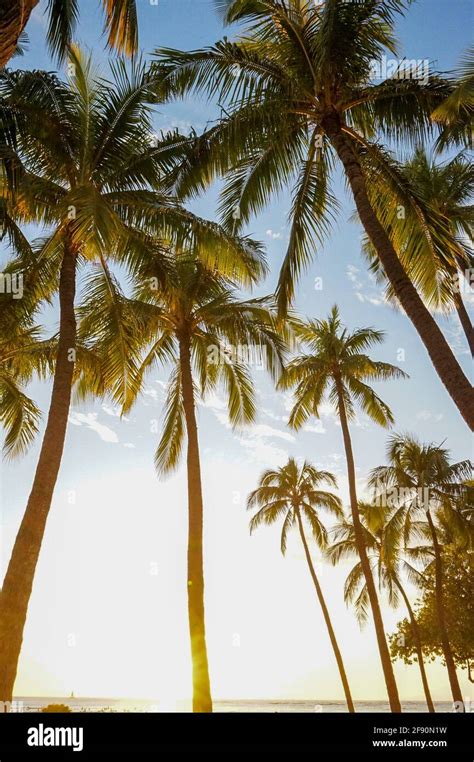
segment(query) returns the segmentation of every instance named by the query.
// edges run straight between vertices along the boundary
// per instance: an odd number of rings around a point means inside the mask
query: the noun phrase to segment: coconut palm
[[[408,581],[417,584],[423,575],[403,556],[403,515],[400,509],[388,509],[382,506],[358,502],[363,528],[364,538],[373,575],[378,577],[379,589],[387,592],[390,605],[396,608],[399,604],[399,593],[407,609],[416,650],[423,688],[429,712],[435,712],[424,664],[421,637],[416,617],[403,583],[403,576],[407,577]],[[344,595],[346,603],[354,604],[357,616],[362,626],[367,620],[369,604],[366,585],[360,561],[358,561],[349,573],[345,582]],[[344,559],[357,556],[353,523],[346,520],[332,529],[333,544],[327,549],[327,556],[334,565]]]
[[[130,55],[136,52],[138,44],[137,14],[135,0],[102,0],[105,16],[105,28],[108,38],[108,47]],[[0,67],[4,67],[17,50],[18,40],[24,31],[33,10],[38,4],[39,0],[2,0],[0,11]],[[79,14],[80,4],[79,0],[50,0],[49,5],[47,40],[50,50],[61,60],[66,57],[68,46],[72,41]]]
[[[76,361],[82,352],[76,336],[75,292],[79,269],[97,262],[106,280],[111,280],[107,259],[128,266],[152,250],[159,255],[163,247],[154,239],[157,229],[163,237],[190,244],[199,241],[199,253],[226,271],[237,269],[243,258],[231,238],[216,225],[202,220],[181,208],[168,193],[166,176],[187,141],[172,133],[152,142],[149,78],[141,64],[135,61],[129,70],[120,60],[113,67],[114,82],[105,81],[78,49],[70,49],[71,78],[67,83],[45,72],[6,72],[0,74],[1,115],[8,128],[3,131],[17,166],[14,193],[2,188],[2,196],[7,198],[7,218],[17,225],[30,221],[45,225],[48,233],[34,259],[43,265],[59,294],[59,331],[50,409],[32,488],[3,583],[0,614],[0,700],[10,701],[12,693],[34,575],[63,452]],[[11,236],[20,246],[25,242],[11,227]],[[122,365],[127,363],[126,342],[123,343]],[[22,247],[23,259],[29,253]],[[39,285],[30,279],[37,291]]]
[[[320,509],[326,510],[339,519],[343,516],[340,499],[332,493],[321,489],[321,485],[337,486],[335,476],[329,472],[319,470],[305,461],[300,467],[294,459],[290,458],[286,464],[277,470],[268,470],[262,474],[257,488],[249,494],[247,505],[249,509],[258,508],[250,523],[251,532],[263,524],[270,525],[278,520],[282,520],[281,548],[282,554],[286,552],[288,531],[293,527],[297,526],[302,542],[306,559],[326,625],[336,660],[349,712],[355,711],[348,681],[343,661],[322,589],[315,570],[305,533],[304,524],[307,524],[318,547],[324,551],[327,547],[327,531],[319,516]]]
[[[162,78],[161,92],[169,97],[184,96],[190,91],[218,96],[225,117],[196,142],[194,171],[189,170],[189,160],[181,177],[181,191],[191,193],[230,168],[222,196],[222,219],[237,231],[278,192],[291,185],[293,189],[288,250],[282,266],[277,290],[280,311],[283,315],[293,296],[295,280],[311,260],[315,247],[326,234],[338,205],[329,186],[333,169],[339,159],[351,190],[360,220],[375,249],[384,271],[404,311],[415,326],[442,381],[467,423],[474,428],[474,393],[451,348],[404,269],[386,229],[382,225],[370,201],[368,182],[376,176],[380,194],[396,171],[377,141],[378,136],[421,141],[434,127],[429,114],[452,90],[452,84],[434,75],[420,76],[403,68],[403,63],[393,77],[376,84],[375,64],[383,64],[385,53],[395,54],[394,21],[409,4],[403,0],[366,0],[359,2],[296,0],[223,0],[226,21],[247,24],[235,43],[224,39],[212,47],[188,53],[169,49],[157,50],[157,74]],[[393,202],[397,203],[396,183],[392,182]]]
[[[385,499],[389,490],[390,498],[405,511],[405,535],[409,537],[411,525],[421,519],[427,520],[435,565],[436,603],[440,637],[447,668],[453,700],[462,702],[462,697],[446,626],[446,620],[443,599],[443,566],[442,545],[440,540],[438,522],[451,524],[457,528],[462,521],[462,513],[457,510],[457,503],[466,492],[464,481],[472,475],[472,467],[469,459],[451,464],[449,451],[441,446],[433,444],[422,444],[414,436],[394,434],[389,440],[387,451],[388,465],[379,466],[371,472],[369,483],[378,499]]]
[[[374,190],[371,194],[371,199],[378,216],[388,230],[401,262],[429,308],[439,311],[450,312],[455,309],[467,339],[471,352],[474,353],[474,330],[462,298],[463,286],[472,268],[473,256],[471,247],[474,227],[474,208],[470,202],[474,191],[474,172],[472,164],[462,152],[446,162],[436,163],[422,148],[418,148],[411,159],[399,169],[413,202],[404,206],[402,215],[399,206],[386,203],[385,196]],[[372,264],[372,268],[382,282],[386,280],[375,250],[367,237],[363,247]],[[387,285],[387,299],[396,302],[393,287]]]
[[[384,333],[367,327],[358,329],[351,333],[342,326],[337,307],[334,306],[327,320],[314,320],[294,325],[297,334],[309,347],[309,353],[295,357],[287,366],[280,381],[280,388],[293,389],[295,402],[289,420],[291,427],[299,429],[312,414],[319,418],[320,407],[327,393],[330,404],[335,408],[340,419],[346,456],[349,485],[351,512],[357,546],[366,583],[391,710],[399,713],[401,706],[385,635],[381,611],[364,540],[363,529],[359,515],[354,460],[349,424],[355,415],[355,402],[377,424],[386,427],[393,423],[393,416],[389,408],[375,392],[368,382],[403,378],[407,375],[398,368],[388,363],[374,361],[366,354],[367,350],[383,341]]]
[[[136,398],[147,373],[158,363],[170,364],[171,370],[165,407],[163,431],[155,456],[155,464],[159,475],[167,474],[179,465],[185,437],[187,441],[188,517],[188,610],[193,672],[193,712],[212,712],[212,702],[205,629],[203,554],[203,500],[196,406],[199,398],[223,383],[227,395],[229,421],[233,427],[253,421],[256,411],[251,377],[249,373],[247,350],[260,352],[259,363],[264,362],[274,375],[280,372],[284,344],[275,331],[274,320],[265,299],[242,301],[236,297],[236,284],[242,283],[242,277],[230,281],[215,268],[206,266],[189,250],[171,254],[164,274],[161,255],[150,254],[140,262],[134,272],[135,293],[132,299],[118,295],[121,312],[127,311],[128,332],[141,337],[141,351],[137,357],[131,381],[134,394],[124,393],[121,366],[121,342],[114,325],[114,311],[103,299],[108,286],[99,281],[91,288],[85,309],[87,313],[81,328],[86,336],[92,337],[91,350],[102,359],[107,386],[116,388],[114,399],[127,411]],[[261,274],[262,262],[257,257],[248,272],[247,283]]]

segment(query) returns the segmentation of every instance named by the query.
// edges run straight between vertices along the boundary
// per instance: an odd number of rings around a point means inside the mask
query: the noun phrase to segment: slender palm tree
[[[137,51],[138,41],[137,13],[135,0],[102,0],[105,16],[105,28],[108,38],[108,46],[118,51],[131,55]],[[15,52],[20,37],[24,31],[33,10],[38,4],[39,0],[2,0],[0,11],[0,67],[4,67]],[[66,56],[68,45],[71,44],[78,18],[80,5],[79,0],[50,0],[49,5],[47,40],[51,51],[62,61]]]
[[[170,364],[172,369],[166,399],[163,432],[156,452],[155,463],[158,473],[164,475],[178,466],[186,436],[187,442],[188,521],[188,611],[193,671],[193,712],[212,712],[212,702],[205,629],[203,535],[203,498],[196,408],[197,400],[222,382],[226,391],[229,421],[234,426],[254,421],[256,409],[249,367],[252,352],[259,352],[258,362],[266,364],[276,378],[281,369],[285,345],[275,330],[275,321],[264,298],[241,302],[236,295],[236,283],[242,283],[244,272],[239,279],[237,269],[233,281],[223,276],[218,269],[204,265],[191,250],[175,253],[170,257],[164,274],[162,256],[151,253],[138,264],[134,274],[135,292],[132,299],[118,294],[121,313],[127,312],[128,333],[141,337],[141,351],[137,357],[128,388],[122,381],[121,341],[114,327],[114,311],[104,298],[108,289],[102,278],[88,288],[87,314],[81,328],[86,336],[92,337],[91,351],[102,358],[104,377],[109,388],[115,387],[114,399],[127,411],[136,398],[146,375],[158,363]],[[247,282],[260,276],[262,264],[257,257],[247,274]]]
[[[447,668],[453,700],[458,703],[463,701],[448,635],[443,599],[443,565],[442,548],[437,527],[438,517],[445,523],[450,520],[453,525],[458,525],[462,516],[456,509],[456,503],[466,490],[464,481],[472,475],[472,466],[469,460],[451,463],[449,451],[439,445],[431,444],[423,445],[414,436],[394,434],[389,440],[387,451],[388,465],[376,467],[371,473],[369,484],[374,490],[376,499],[390,499],[403,508],[405,514],[406,528],[405,533],[409,538],[411,524],[421,518],[427,521],[435,561],[436,607],[441,641]]]
[[[268,470],[261,476],[258,487],[248,496],[247,505],[248,509],[259,508],[249,524],[251,532],[263,524],[269,525],[282,519],[281,550],[285,555],[287,544],[287,533],[292,527],[297,526],[303,546],[307,563],[326,625],[336,660],[349,712],[355,712],[354,706],[344,664],[321,586],[317,576],[304,530],[304,521],[308,524],[318,547],[324,551],[327,547],[327,531],[319,517],[319,510],[323,509],[340,519],[343,515],[340,500],[335,494],[319,488],[323,483],[336,488],[336,479],[330,472],[320,471],[306,461],[299,467],[294,459],[290,458],[284,466],[275,471]]]
[[[163,251],[155,239],[156,232],[178,242],[199,242],[201,255],[227,271],[233,271],[241,260],[241,250],[217,225],[204,221],[180,207],[169,193],[166,177],[187,141],[174,133],[152,141],[151,111],[147,104],[154,99],[149,87],[149,78],[141,64],[134,62],[129,70],[120,60],[113,66],[114,82],[108,82],[95,72],[90,58],[84,58],[78,49],[71,49],[72,74],[67,83],[45,72],[0,72],[1,120],[10,127],[3,131],[17,166],[17,180],[12,193],[8,186],[2,189],[2,198],[7,200],[5,217],[19,226],[29,221],[45,225],[47,234],[30,265],[46,271],[59,295],[59,328],[52,393],[48,418],[33,484],[4,579],[0,602],[0,700],[11,700],[34,575],[62,457],[76,363],[83,351],[77,340],[75,298],[78,269],[97,262],[105,279],[111,280],[107,259],[130,267],[150,251]],[[10,224],[10,239],[21,246],[23,260],[29,255],[23,239]],[[30,277],[28,289],[41,290],[42,283]]]
[[[429,713],[435,712],[425,668],[420,633],[416,617],[403,584],[403,574],[411,583],[418,584],[422,574],[403,556],[403,515],[400,509],[386,509],[382,506],[363,503],[358,503],[368,555],[374,576],[378,577],[379,589],[387,591],[390,605],[396,608],[399,604],[398,592],[400,594],[408,612],[424,692]],[[361,625],[365,624],[368,615],[369,603],[366,586],[360,561],[358,561],[347,576],[344,591],[346,603],[354,604],[357,616]],[[333,544],[327,549],[327,555],[333,564],[357,555],[353,523],[345,520],[332,529]]]
[[[339,159],[351,190],[360,221],[375,248],[378,258],[399,302],[419,334],[439,376],[467,423],[474,428],[474,391],[440,329],[402,265],[388,233],[371,204],[368,185],[376,180],[381,194],[397,172],[376,140],[385,136],[420,141],[435,127],[429,115],[452,90],[454,84],[426,72],[408,71],[402,63],[392,78],[377,77],[388,54],[396,54],[394,22],[409,4],[409,0],[366,0],[359,2],[296,0],[223,0],[226,21],[247,24],[235,43],[224,39],[212,47],[191,52],[163,49],[157,51],[157,74],[161,79],[161,94],[174,98],[193,91],[219,97],[225,117],[196,142],[193,172],[187,163],[181,177],[181,191],[191,193],[230,168],[223,191],[221,209],[224,221],[236,230],[269,201],[273,194],[291,185],[293,189],[288,250],[282,266],[277,290],[280,312],[284,314],[293,296],[295,280],[311,259],[315,248],[327,232],[338,205],[330,186],[332,170]],[[393,183],[392,203],[398,203],[400,183]]]
[[[464,282],[468,282],[473,263],[472,243],[474,227],[474,208],[470,202],[474,191],[474,168],[462,151],[451,159],[439,164],[428,156],[424,149],[418,148],[411,159],[398,169],[414,203],[404,206],[402,215],[398,206],[387,204],[384,196],[372,186],[371,200],[379,218],[390,232],[390,236],[405,269],[429,308],[447,313],[456,311],[472,353],[474,353],[474,330],[462,297]],[[363,248],[371,263],[372,269],[382,282],[387,282],[375,250],[367,237]],[[387,284],[387,299],[397,303],[393,288]]]
[[[359,514],[354,459],[349,424],[355,413],[354,402],[358,403],[366,414],[379,425],[386,427],[392,424],[393,416],[388,406],[384,403],[367,382],[402,378],[407,375],[398,368],[390,364],[372,360],[365,352],[373,346],[382,342],[384,337],[383,332],[368,328],[362,328],[350,333],[341,324],[338,309],[334,306],[327,320],[321,320],[295,324],[297,334],[309,347],[309,353],[295,358],[288,364],[279,383],[282,389],[294,389],[295,404],[291,412],[289,424],[298,430],[312,414],[319,418],[320,406],[327,392],[329,401],[337,411],[341,425],[346,457],[352,518],[358,551],[367,588],[387,690],[392,711],[401,712],[401,706],[388,648],[377,594],[364,540],[363,529]]]

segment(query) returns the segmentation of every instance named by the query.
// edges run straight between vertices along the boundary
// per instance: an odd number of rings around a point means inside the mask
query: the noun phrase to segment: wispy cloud
[[[448,326],[443,327],[443,331],[450,346],[454,354],[458,356],[469,354],[469,350],[467,344],[464,332],[460,323],[456,324],[454,320],[450,320]]]
[[[263,465],[276,467],[284,464],[287,460],[289,456],[288,451],[276,446],[264,438],[257,436],[253,436],[250,432],[248,436],[240,436],[238,440],[241,446],[250,452],[253,461],[257,461]]]
[[[257,423],[238,430],[235,434],[235,442],[250,453],[253,460],[271,466],[281,465],[288,459],[288,452],[280,447],[275,445],[274,440],[281,440],[291,443],[295,442],[295,437],[292,433],[264,423]],[[228,416],[225,399],[213,392],[205,400],[200,402],[201,406],[211,410],[218,421],[227,429],[232,429]]]
[[[149,385],[145,386],[142,390],[142,395],[149,397],[155,401],[162,401],[165,397],[168,391],[169,383],[155,378],[154,384],[157,386]]]
[[[98,422],[98,415],[96,412],[85,414],[73,411],[69,415],[68,421],[75,426],[85,426],[96,433],[102,441],[110,443],[118,443],[119,441],[118,435],[110,428]]]
[[[122,418],[120,419],[127,422],[129,419],[125,416],[121,416],[121,410],[120,406],[112,406],[105,403],[100,407],[104,413],[112,417]]]
[[[327,433],[321,420],[319,419],[315,419],[314,423],[306,423],[302,430],[305,432],[321,434]]]
[[[443,414],[439,413],[433,413],[432,411],[425,409],[421,409],[416,415],[416,419],[423,421],[433,420],[435,422],[440,422],[443,418]]]
[[[270,238],[274,240],[279,240],[283,238],[283,233],[281,232],[276,232],[271,229],[267,229],[269,230],[266,230],[266,235]]]
[[[376,284],[372,275],[365,273],[361,276],[359,268],[353,265],[348,265],[346,269],[346,275],[349,281],[352,283],[356,298],[363,303],[368,303],[378,307],[387,304],[381,287]]]
[[[290,442],[296,441],[294,435],[287,431],[283,431],[267,425],[265,424],[253,424],[249,429],[249,434],[255,437],[272,438],[280,438]]]
[[[150,397],[157,403],[159,398],[158,391],[151,386],[147,386],[142,390],[142,394],[146,395],[144,396],[146,397]]]

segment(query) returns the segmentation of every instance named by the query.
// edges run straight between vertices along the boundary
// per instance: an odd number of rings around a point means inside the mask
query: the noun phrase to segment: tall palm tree
[[[309,353],[294,358],[287,366],[280,381],[280,387],[284,389],[294,389],[295,404],[291,412],[289,424],[298,430],[312,414],[319,418],[320,406],[327,392],[329,401],[337,411],[341,424],[347,464],[351,512],[357,547],[367,588],[391,710],[400,713],[401,705],[385,635],[381,611],[364,540],[363,528],[359,514],[354,459],[349,424],[355,413],[354,402],[358,403],[367,415],[379,425],[386,427],[392,424],[393,416],[388,406],[384,403],[367,382],[402,378],[407,375],[398,368],[390,364],[372,360],[365,352],[373,346],[382,342],[384,337],[383,332],[368,328],[362,328],[350,333],[341,324],[338,309],[334,306],[327,320],[315,320],[294,325],[297,334],[309,347]]]
[[[3,582],[0,603],[0,700],[11,701],[32,585],[63,452],[76,361],[82,351],[77,342],[75,299],[78,268],[96,261],[106,279],[111,279],[107,259],[130,265],[151,250],[162,251],[153,237],[157,232],[176,241],[199,241],[201,255],[231,272],[242,258],[230,238],[219,228],[183,210],[168,193],[166,176],[187,141],[172,133],[152,144],[151,112],[147,105],[154,98],[149,88],[149,79],[143,67],[135,61],[130,70],[120,61],[113,66],[114,82],[108,82],[95,72],[91,61],[74,48],[70,53],[74,74],[67,83],[45,72],[5,72],[0,74],[1,115],[16,163],[20,167],[13,194],[2,188],[2,195],[7,194],[7,218],[19,225],[25,222],[43,223],[48,232],[31,266],[41,262],[59,295],[59,331],[50,409],[32,488]],[[12,230],[10,235],[22,245],[23,239]],[[32,278],[29,287],[40,288]]]
[[[470,202],[474,191],[474,170],[472,164],[462,152],[446,162],[436,163],[422,148],[418,148],[411,159],[398,169],[414,203],[405,205],[403,214],[399,213],[399,207],[386,203],[384,195],[373,189],[370,195],[378,216],[390,232],[390,236],[405,269],[429,308],[446,312],[456,311],[471,351],[474,355],[474,330],[462,297],[463,285],[469,276],[473,263],[472,243],[474,227],[474,208]],[[386,280],[375,250],[367,237],[363,247],[372,264],[372,268],[382,282]],[[387,298],[396,302],[393,288],[388,283]]]
[[[109,47],[121,52],[131,55],[137,51],[138,41],[137,13],[135,0],[102,0],[105,17],[105,29],[107,33]],[[5,66],[15,52],[20,37],[24,31],[33,10],[38,4],[39,0],[2,0],[0,11],[0,68]],[[69,43],[71,43],[78,18],[80,5],[79,0],[49,0],[47,41],[51,51],[62,61],[66,56]]]
[[[181,191],[190,193],[230,168],[222,196],[222,216],[228,226],[244,225],[275,193],[289,186],[293,186],[289,242],[277,287],[280,312],[284,313],[293,296],[295,280],[311,259],[316,245],[326,235],[338,204],[330,188],[331,173],[339,159],[353,196],[358,215],[401,306],[417,330],[439,376],[467,423],[474,429],[474,392],[443,334],[407,274],[389,236],[370,202],[369,185],[376,178],[380,193],[396,171],[376,139],[386,136],[421,141],[434,127],[429,114],[452,90],[453,84],[436,76],[403,70],[403,63],[395,75],[377,84],[375,64],[382,66],[386,53],[395,54],[394,19],[407,8],[410,0],[366,0],[359,2],[296,0],[223,0],[226,21],[247,24],[235,43],[224,39],[212,47],[191,52],[164,49],[157,51],[157,73],[161,78],[161,94],[174,98],[193,91],[219,97],[225,117],[196,142],[194,172],[189,172],[189,160],[182,175]],[[393,182],[392,202],[397,203],[398,193]]]
[[[424,518],[428,525],[435,562],[436,605],[440,636],[448,673],[453,700],[458,703],[463,701],[447,630],[443,598],[443,565],[442,550],[437,527],[438,513],[443,523],[451,518],[452,524],[459,524],[460,516],[456,509],[456,502],[466,489],[464,481],[472,475],[472,466],[469,460],[451,463],[449,451],[441,446],[433,444],[422,444],[414,436],[394,434],[389,440],[387,451],[388,465],[379,466],[371,472],[369,483],[374,490],[377,499],[386,499],[389,490],[389,497],[405,511],[406,536],[409,536],[410,526],[414,521]]]
[[[373,574],[378,576],[380,590],[386,589],[390,605],[397,608],[399,604],[398,592],[407,609],[415,645],[423,688],[429,712],[434,713],[435,709],[430,690],[424,664],[421,637],[416,617],[402,582],[403,572],[411,582],[416,584],[422,575],[403,555],[402,516],[400,509],[387,510],[379,506],[359,502],[359,509],[363,526],[364,538]],[[360,624],[366,623],[369,604],[366,585],[360,561],[358,561],[347,576],[344,592],[346,602],[354,604]],[[334,542],[327,550],[327,555],[333,564],[357,555],[353,523],[345,520],[332,529]]]
[[[252,422],[256,413],[252,382],[243,349],[261,351],[261,357],[275,376],[280,372],[284,346],[275,329],[274,320],[265,299],[242,301],[236,297],[235,284],[256,279],[261,273],[262,263],[257,257],[251,266],[231,281],[214,267],[205,266],[190,249],[171,256],[164,274],[161,255],[150,254],[139,263],[134,273],[135,293],[131,300],[119,295],[120,309],[127,312],[128,332],[140,336],[142,352],[137,355],[130,385],[134,393],[129,393],[122,381],[121,342],[114,327],[113,310],[103,299],[107,287],[98,280],[95,288],[90,288],[82,330],[92,339],[92,351],[102,359],[107,386],[116,389],[114,398],[127,411],[136,398],[146,374],[158,363],[170,364],[172,369],[167,393],[163,431],[155,456],[155,464],[159,474],[165,474],[178,467],[185,437],[187,437],[188,533],[188,611],[193,671],[193,712],[212,712],[212,702],[205,629],[203,551],[203,500],[196,406],[198,399],[222,383],[226,391],[229,421],[234,426]]]
[[[327,549],[327,531],[319,517],[319,509],[324,509],[340,519],[343,515],[340,500],[335,494],[319,488],[323,483],[336,488],[336,479],[330,472],[320,471],[305,461],[301,468],[292,457],[284,466],[275,471],[268,470],[262,474],[257,488],[250,493],[247,502],[248,509],[259,508],[249,524],[251,532],[263,524],[269,525],[282,519],[281,552],[286,553],[288,531],[294,526],[298,528],[308,566],[322,611],[337,664],[349,712],[355,712],[354,706],[343,661],[322,589],[315,570],[304,529],[305,519],[319,548],[323,550]]]

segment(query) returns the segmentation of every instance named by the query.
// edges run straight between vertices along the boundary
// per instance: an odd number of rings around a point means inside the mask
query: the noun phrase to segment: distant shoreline
[[[60,704],[66,705],[72,713],[89,712],[112,713],[160,713],[191,712],[191,700],[165,701],[146,699],[125,699],[72,697],[29,697],[22,696],[13,698],[12,712],[33,713],[40,712],[49,705]],[[217,713],[273,712],[290,713],[347,713],[346,701],[340,700],[335,701],[311,699],[235,699],[233,700],[216,700],[213,707]],[[374,700],[356,701],[356,711],[361,713],[370,712],[388,713],[390,709],[388,702]],[[402,701],[404,711],[419,713],[427,713],[426,703],[422,700]],[[452,701],[434,701],[437,712],[452,712]]]

